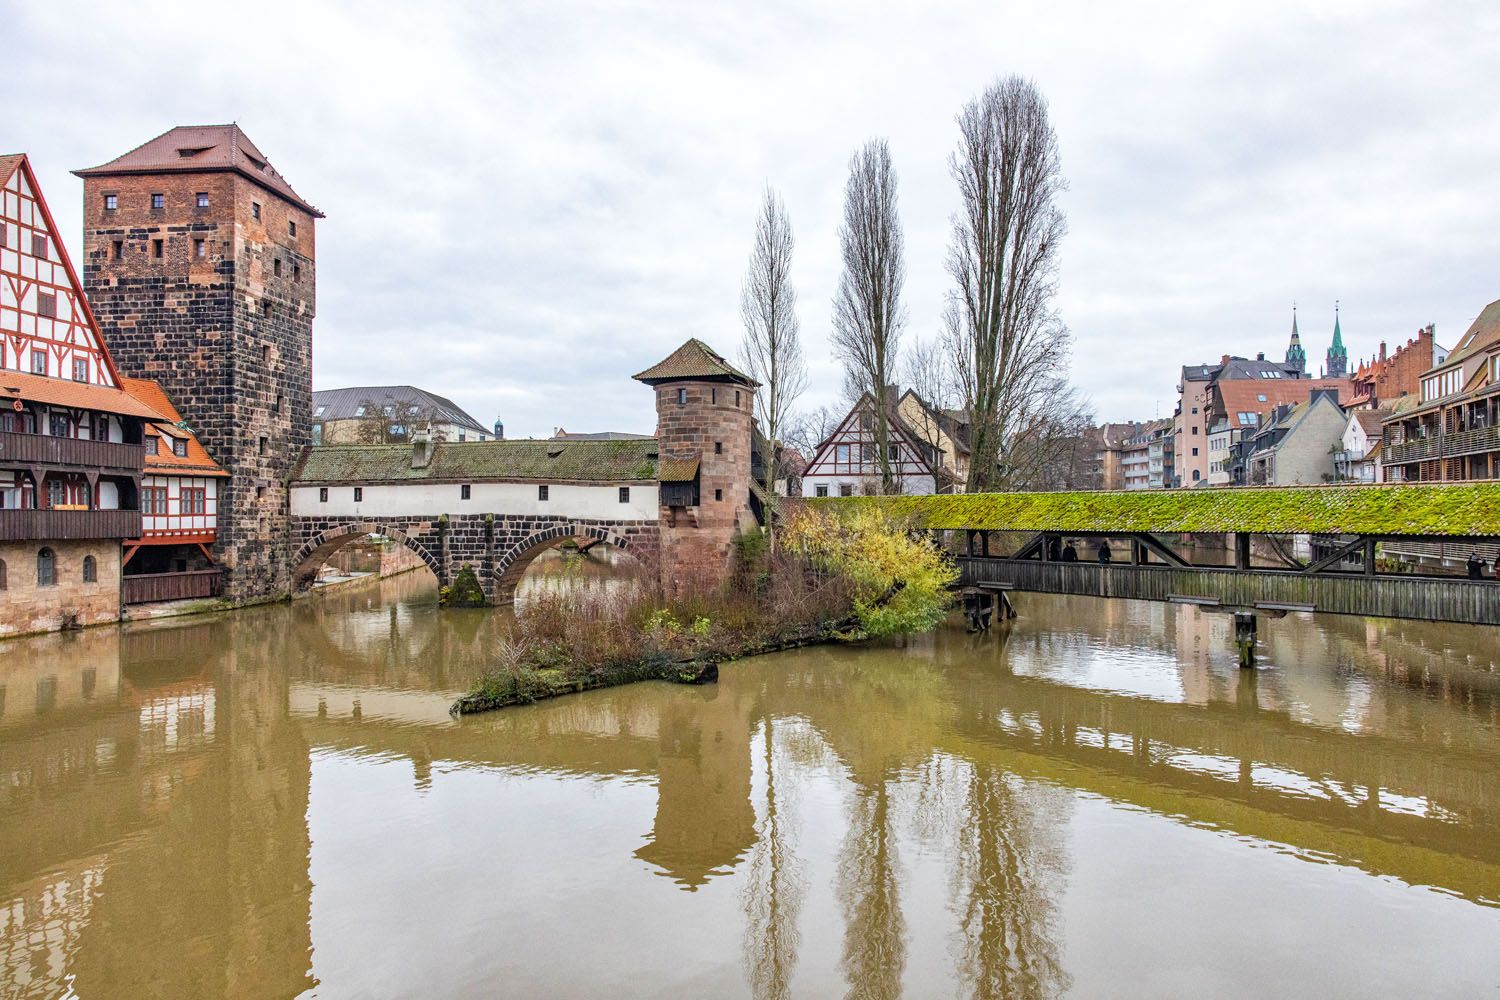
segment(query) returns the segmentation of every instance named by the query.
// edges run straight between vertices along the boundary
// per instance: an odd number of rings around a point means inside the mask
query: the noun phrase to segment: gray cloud
[[[329,213],[318,229],[319,308],[314,349],[317,386],[408,380],[453,397],[486,423],[500,413],[513,433],[544,434],[553,428],[651,430],[649,394],[627,378],[693,334],[731,351],[741,337],[736,304],[759,190],[769,181],[784,194],[799,240],[796,276],[814,383],[806,404],[833,403],[841,388],[825,339],[837,265],[835,236],[847,155],[870,134],[891,138],[908,238],[910,331],[933,332],[947,284],[943,263],[954,196],[946,165],[958,107],[1000,73],[1029,74],[1050,97],[1070,185],[1060,307],[1076,337],[1075,376],[1106,419],[1167,413],[1178,366],[1228,353],[1281,352],[1297,298],[1310,356],[1321,358],[1339,298],[1351,353],[1363,356],[1433,320],[1448,345],[1497,291],[1493,179],[1500,150],[1493,43],[1500,20],[1492,5],[1391,3],[1121,4],[459,4],[261,5],[257,13],[188,3],[82,6],[0,0],[12,43],[12,93],[0,115],[0,146],[29,151],[76,255],[79,185],[66,170],[107,160],[172,125],[236,119],[305,196]]]

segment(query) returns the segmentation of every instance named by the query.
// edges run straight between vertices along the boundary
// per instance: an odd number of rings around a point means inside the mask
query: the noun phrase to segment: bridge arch
[[[302,545],[292,561],[292,577],[294,588],[304,590],[310,586],[319,569],[334,552],[355,540],[370,535],[378,535],[398,541],[421,558],[441,583],[444,579],[440,560],[423,544],[398,528],[377,522],[348,522],[329,527],[315,534]]]
[[[630,555],[640,564],[648,564],[656,554],[631,543],[629,539],[606,525],[574,522],[560,522],[530,533],[512,545],[497,559],[494,569],[495,582],[493,599],[496,604],[513,604],[516,589],[533,561],[541,553],[567,539],[575,540],[585,550],[601,544]]]

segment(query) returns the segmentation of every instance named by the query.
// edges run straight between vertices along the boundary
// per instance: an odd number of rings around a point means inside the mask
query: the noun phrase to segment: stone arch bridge
[[[660,557],[655,439],[619,441],[505,441],[445,444],[323,446],[310,451],[291,482],[291,576],[298,590],[310,585],[320,566],[339,548],[369,534],[381,535],[400,542],[422,559],[444,586],[452,581],[466,564],[472,568],[491,604],[510,603],[525,571],[538,554],[571,539],[584,548],[604,544],[654,569]]]

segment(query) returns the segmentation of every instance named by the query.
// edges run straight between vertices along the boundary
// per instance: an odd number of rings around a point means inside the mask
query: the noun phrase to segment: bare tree
[[[890,461],[888,413],[893,400],[888,398],[899,357],[899,339],[905,316],[900,301],[905,276],[904,239],[897,211],[896,178],[886,140],[873,138],[851,157],[840,236],[843,271],[834,301],[832,341],[835,353],[845,364],[846,386],[852,396],[868,394],[874,405],[873,431],[883,493],[893,492],[897,488]]]
[[[842,415],[825,406],[821,406],[813,410],[800,411],[789,420],[786,435],[786,441],[801,452],[804,458],[810,461],[814,456],[818,446],[830,436],[838,427]]]
[[[904,353],[902,368],[906,384],[923,405],[902,410],[903,419],[927,450],[935,471],[947,477],[958,478],[958,448],[960,444],[956,439],[956,422],[947,414],[954,406],[956,393],[950,360],[941,337],[917,338],[909,343]]]
[[[432,412],[413,401],[388,399],[383,402],[368,398],[361,401],[356,411],[355,421],[348,435],[356,443],[370,444],[403,443],[410,440],[415,431],[431,428],[434,422]]]
[[[1058,246],[1067,226],[1056,199],[1066,185],[1061,175],[1056,137],[1049,120],[1046,101],[1032,82],[1012,75],[995,83],[957,115],[961,141],[950,159],[950,169],[960,188],[962,207],[955,215],[947,268],[955,283],[945,315],[945,332],[970,426],[972,452],[967,485],[970,491],[992,490],[1009,484],[1006,455],[1019,429],[1035,424],[1065,375],[1069,337],[1054,310]]]
[[[774,504],[775,486],[783,470],[781,442],[786,433],[792,406],[808,385],[808,376],[800,338],[800,326],[796,313],[796,295],[790,280],[791,259],[795,242],[784,204],[772,189],[767,186],[756,224],[754,244],[741,293],[741,312],[745,330],[741,353],[747,372],[763,385],[755,396],[757,415],[769,444],[765,466],[768,503]],[[774,517],[766,518],[774,549]]]

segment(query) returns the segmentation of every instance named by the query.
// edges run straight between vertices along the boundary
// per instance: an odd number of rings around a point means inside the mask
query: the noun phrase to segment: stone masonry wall
[[[119,621],[121,609],[121,548],[118,540],[93,540],[89,541],[0,542],[0,558],[4,565],[4,589],[0,591],[0,637],[57,630],[70,622],[85,626]],[[37,556],[44,545],[54,552],[55,584],[39,587],[37,580]],[[85,583],[83,579],[83,563],[86,556],[93,556],[96,563],[96,582]]]
[[[292,517],[293,540],[290,575],[299,588],[309,585],[319,566],[342,546],[373,532],[402,540],[421,557],[443,586],[449,583],[465,564],[472,566],[491,603],[509,603],[523,574],[535,555],[567,538],[608,543],[654,569],[658,558],[658,524],[651,521],[609,521],[481,514],[429,519],[336,517]]]
[[[291,540],[287,482],[303,448],[310,444],[312,321],[316,310],[314,218],[296,205],[234,173],[87,177],[84,195],[84,288],[121,374],[159,380],[212,456],[231,474],[220,493],[216,557],[227,570],[226,596],[235,602],[272,597],[290,592],[289,559]],[[165,209],[150,209],[152,193],[165,194]],[[105,211],[104,195],[117,195],[118,209]],[[197,193],[208,193],[209,207],[197,208]],[[196,240],[204,240],[202,257],[196,253]]]
[[[746,387],[705,381],[674,381],[655,386],[658,418],[658,440],[661,459],[699,459],[699,506],[688,508],[661,507],[661,571],[663,588],[669,593],[680,593],[702,582],[720,582],[732,555],[732,543],[739,529],[756,523],[749,506],[754,391]],[[686,389],[686,402],[678,403],[679,389]]]

